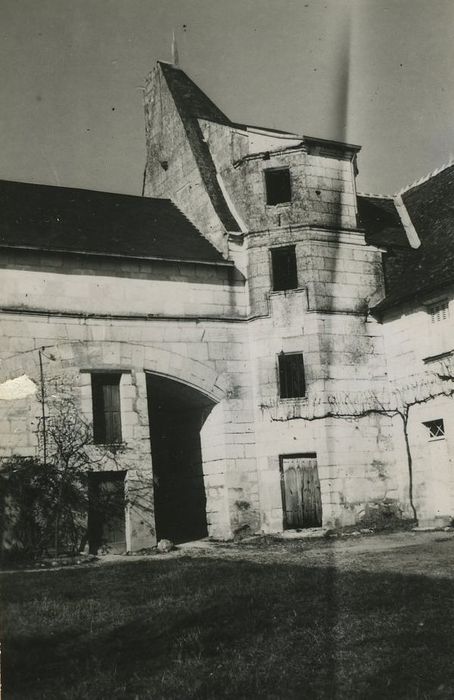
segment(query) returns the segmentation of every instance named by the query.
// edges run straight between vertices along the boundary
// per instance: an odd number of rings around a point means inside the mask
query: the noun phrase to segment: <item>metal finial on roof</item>
[[[179,67],[179,57],[177,44],[175,34],[175,30],[173,30],[172,41],[172,62],[175,67]]]

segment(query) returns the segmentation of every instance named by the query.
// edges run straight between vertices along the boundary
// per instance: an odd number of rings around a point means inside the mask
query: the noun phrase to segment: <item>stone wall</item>
[[[249,231],[261,231],[269,228],[302,225],[355,229],[357,225],[356,218],[356,195],[354,169],[351,154],[342,149],[323,147],[314,148],[303,144],[300,138],[300,146],[286,147],[286,141],[281,139],[283,151],[276,142],[270,150],[260,153],[250,153],[252,136],[235,128],[200,119],[201,127],[217,170],[221,177],[229,196]],[[283,167],[290,168],[292,202],[267,206],[264,170]]]
[[[430,309],[433,301],[439,299],[440,295],[427,296],[425,305],[415,300],[387,312],[383,320],[383,329],[389,376],[395,387],[416,387],[408,393],[410,399],[425,399],[409,409],[408,433],[413,464],[413,481],[414,503],[420,524],[449,524],[454,513],[454,397],[436,396],[443,388],[438,381],[431,387],[432,377],[438,373],[454,375],[451,354],[454,350],[454,289],[450,288],[441,297],[449,300],[447,319],[432,324]],[[408,483],[408,466],[401,419],[397,418],[395,422],[396,441],[403,477]],[[443,419],[445,435],[439,438],[432,438],[426,422]],[[430,392],[436,397],[428,400]]]
[[[199,119],[198,124],[216,169],[216,177],[230,209],[243,231],[243,243],[237,236],[230,250],[246,274],[250,320],[243,330],[243,341],[249,345],[252,361],[252,416],[247,415],[248,425],[256,424],[241,458],[237,453],[231,464],[232,491],[226,506],[234,519],[236,511],[249,511],[240,492],[256,451],[259,476],[257,499],[260,503],[261,527],[268,532],[283,529],[283,515],[278,456],[293,453],[317,453],[325,524],[350,524],[365,517],[372,506],[388,500],[401,505],[406,496],[400,485],[392,436],[394,428],[388,417],[366,415],[355,420],[327,419],[309,420],[308,403],[325,402],[330,395],[351,396],[365,391],[382,393],[387,380],[381,325],[367,318],[367,308],[384,295],[380,251],[365,245],[363,234],[357,229],[354,151],[334,144],[313,143],[294,137]],[[156,77],[146,98],[149,152],[162,144],[171,165],[165,174],[155,161],[148,161],[148,193],[169,195],[197,225],[206,231],[216,228],[219,220],[199,194],[190,195],[195,170],[185,134],[167,90]],[[280,352],[303,352],[308,394],[303,400],[279,400],[277,357]],[[298,289],[282,292],[272,292],[271,248],[295,244],[298,272]],[[265,169],[289,167],[292,193],[291,202],[270,206],[266,204]],[[166,117],[166,133],[161,141],[162,112]],[[214,424],[206,439],[211,440],[216,431]],[[180,169],[190,163],[185,178]],[[162,106],[157,96],[162,93]]]
[[[357,315],[324,314],[308,311],[304,291],[272,294],[271,302],[272,314],[270,319],[258,319],[251,324],[251,342],[254,348],[255,393],[257,455],[260,483],[263,527],[270,531],[282,528],[282,501],[280,493],[279,455],[316,453],[320,478],[324,525],[331,526],[349,525],[367,518],[371,508],[392,500],[399,512],[405,511],[405,501],[408,495],[401,486],[396,460],[392,421],[386,416],[368,414],[363,394],[381,396],[387,383],[380,325]],[[303,352],[306,382],[306,397],[299,399],[279,399],[278,357],[279,353]],[[352,412],[352,416],[327,417],[332,409],[333,397],[335,401],[346,404],[349,408],[335,407],[338,412]]]
[[[0,352],[2,382],[26,374],[38,385],[40,381],[39,354],[41,349],[45,383],[60,375],[64,384],[72,387],[87,421],[92,422],[91,371],[118,371],[122,373],[120,388],[124,449],[115,459],[115,469],[127,470],[127,491],[145,494],[146,508],[130,510],[127,523],[128,546],[135,549],[151,545],[154,537],[153,519],[143,513],[153,514],[152,452],[150,448],[146,382],[146,373],[155,373],[188,385],[210,398],[215,405],[202,429],[203,465],[210,535],[227,538],[245,524],[256,532],[258,525],[258,505],[255,454],[250,441],[254,430],[251,406],[251,377],[248,348],[240,321],[245,309],[244,283],[239,273],[224,267],[94,260],[83,257],[14,253],[2,261],[0,306],[3,340]],[[40,407],[34,395],[18,400],[0,400],[0,457],[7,458],[12,455],[32,456],[38,449],[36,430]],[[230,511],[229,502],[249,502],[243,523],[235,510]]]
[[[242,275],[232,267],[180,262],[122,260],[41,252],[11,251],[3,253],[0,268],[2,284],[0,300],[2,308],[24,308],[62,312],[73,312],[85,314],[98,313],[121,315],[166,315],[239,317],[245,313],[247,305]]]
[[[249,263],[248,281],[253,319],[250,330],[254,358],[257,453],[264,528],[271,531],[282,527],[282,499],[280,493],[279,456],[289,454],[316,454],[320,480],[324,525],[339,526],[367,520],[390,506],[397,515],[407,514],[408,490],[402,485],[396,458],[393,423],[389,417],[377,414],[368,414],[364,395],[382,397],[387,388],[387,371],[382,326],[367,315],[368,302],[384,293],[379,251],[365,245],[363,235],[358,231],[326,230],[309,228],[288,227],[251,234],[246,237]],[[306,382],[306,397],[299,399],[279,399],[278,357],[279,353],[303,353]],[[295,244],[298,273],[298,289],[272,292],[270,250],[273,246]],[[329,417],[334,402],[337,412],[352,412],[352,416]],[[349,406],[346,410],[339,403]]]
[[[242,232],[235,231],[230,247],[246,278],[235,268],[171,262],[118,260],[29,252],[7,254],[0,268],[3,341],[0,354],[3,381],[25,373],[35,381],[39,379],[38,350],[44,348],[45,372],[71,372],[86,420],[92,420],[91,370],[122,371],[121,406],[126,451],[119,458],[127,474],[128,488],[145,483],[149,513],[153,508],[153,447],[150,443],[145,373],[154,373],[192,387],[212,403],[200,432],[209,535],[225,538],[257,531],[278,532],[283,528],[280,457],[293,454],[317,454],[324,525],[346,525],[367,520],[371,513],[391,505],[397,514],[408,515],[408,474],[399,425],[378,411],[366,410],[362,395],[382,396],[388,388],[388,375],[405,378],[416,360],[415,349],[434,340],[421,340],[404,315],[389,319],[383,326],[367,316],[367,309],[384,295],[380,251],[366,244],[356,220],[355,149],[202,120],[183,123],[158,65],[148,81],[145,94],[147,154],[144,195],[170,197],[209,240],[227,255],[228,235],[214,207],[211,186],[223,193],[226,207]],[[13,402],[0,400],[0,456],[35,453],[36,398],[30,397]],[[307,388],[305,397],[280,399],[277,355],[281,353],[303,353]],[[296,290],[272,291],[271,249],[294,244],[299,278]],[[290,167],[292,202],[270,206],[266,204],[265,169]],[[153,542],[153,524],[130,512],[127,530],[131,548]],[[197,147],[208,149],[214,169],[203,173],[190,139],[202,137]],[[355,406],[351,415],[333,415],[332,405]]]
[[[159,65],[158,64],[148,77],[144,95],[145,121],[147,145],[147,159],[144,184],[144,196],[170,198],[219,250],[227,252],[227,245],[224,235],[224,229],[218,217],[205,187],[202,176],[190,144],[187,134]]]
[[[296,226],[260,232],[248,235],[246,242],[248,256],[248,286],[252,314],[267,314],[269,293],[272,288],[271,261],[271,249],[280,246],[295,245],[298,276],[298,287],[306,290],[309,308],[313,311],[328,312],[358,312],[366,314],[369,305],[383,296],[383,282],[379,251],[364,244],[364,236],[358,232],[325,231],[312,228],[301,228]]]

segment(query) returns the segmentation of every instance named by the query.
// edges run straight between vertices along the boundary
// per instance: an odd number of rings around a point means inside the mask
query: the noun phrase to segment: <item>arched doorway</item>
[[[206,499],[203,473],[200,431],[215,402],[199,391],[181,382],[158,375],[147,374],[147,389],[153,471],[155,521],[157,539],[168,538],[175,542],[189,541],[207,536]]]

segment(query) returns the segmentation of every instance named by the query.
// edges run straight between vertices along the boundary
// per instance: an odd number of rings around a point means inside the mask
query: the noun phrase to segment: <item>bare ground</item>
[[[454,573],[454,535],[450,532],[408,532],[322,540],[256,538],[238,543],[212,543],[204,541],[181,546],[172,553],[145,557],[107,556],[94,565],[63,570],[3,574],[1,581],[3,620],[3,697],[32,699],[177,698],[398,698],[413,699],[454,697]]]

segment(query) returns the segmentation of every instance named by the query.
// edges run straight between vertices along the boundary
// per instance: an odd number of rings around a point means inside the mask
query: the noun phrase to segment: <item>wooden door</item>
[[[321,497],[316,454],[305,454],[282,456],[280,460],[282,496],[283,501],[284,521],[284,529],[322,527],[322,510]]]
[[[89,498],[88,531],[90,553],[96,553],[104,548],[111,553],[120,553],[125,551],[126,547],[125,522],[125,472],[101,472],[89,474]]]

